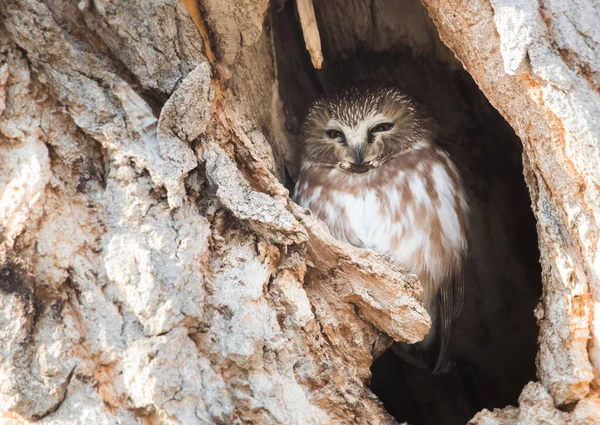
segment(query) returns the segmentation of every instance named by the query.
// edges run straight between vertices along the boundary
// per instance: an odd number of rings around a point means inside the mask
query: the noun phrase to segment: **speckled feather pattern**
[[[409,270],[419,275],[424,286],[423,299],[428,310],[432,309],[435,293],[441,284],[451,279],[458,272],[467,248],[466,232],[464,219],[468,208],[454,167],[444,152],[423,143],[420,148],[394,158],[383,166],[364,174],[352,174],[335,168],[307,167],[301,174],[297,184],[295,198],[300,205],[311,210],[328,225],[335,236],[356,246],[370,248],[387,256]]]
[[[387,256],[419,277],[424,289],[422,298],[432,320],[437,320],[436,295],[441,287],[452,285],[461,272],[467,249],[468,206],[459,173],[447,154],[435,144],[433,132],[421,127],[422,121],[409,100],[395,89],[378,89],[368,93],[350,89],[334,98],[317,102],[308,117],[305,126],[305,137],[317,138],[311,142],[318,144],[318,134],[324,131],[321,127],[325,121],[338,120],[349,131],[360,126],[368,117],[380,114],[392,117],[397,132],[386,151],[390,159],[362,174],[352,173],[335,165],[335,161],[305,154],[294,194],[296,202],[312,211],[328,225],[335,237],[356,246],[370,248]],[[382,111],[380,99],[387,94],[386,109]],[[433,338],[433,330],[425,343]],[[458,312],[446,311],[451,316]],[[441,320],[452,321],[447,317]]]

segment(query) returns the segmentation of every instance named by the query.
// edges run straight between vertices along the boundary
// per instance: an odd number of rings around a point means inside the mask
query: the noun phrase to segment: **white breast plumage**
[[[317,166],[305,166],[297,184],[295,198],[299,204],[312,210],[328,225],[335,236],[354,245],[369,248],[388,256],[402,266],[418,275],[424,288],[423,300],[431,316],[435,316],[433,306],[438,287],[459,273],[467,247],[465,223],[468,208],[457,172],[444,152],[431,146],[404,154],[364,174],[352,174],[336,168],[323,169]]]

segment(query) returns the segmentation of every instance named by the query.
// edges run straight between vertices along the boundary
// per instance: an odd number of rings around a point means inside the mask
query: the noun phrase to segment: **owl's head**
[[[352,87],[343,90],[330,97],[320,99],[312,105],[303,127],[303,158],[305,162],[325,164],[351,170],[377,166],[380,160],[396,153],[408,150],[429,134],[424,125],[424,119],[411,99],[396,88],[384,87],[368,88]]]

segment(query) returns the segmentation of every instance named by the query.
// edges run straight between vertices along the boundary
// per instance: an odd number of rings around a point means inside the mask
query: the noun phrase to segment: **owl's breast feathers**
[[[327,223],[335,237],[357,246],[367,247],[386,255],[408,270],[418,275],[424,290],[422,298],[431,315],[437,290],[460,274],[467,249],[467,226],[468,208],[460,177],[456,169],[445,152],[429,143],[420,143],[416,148],[391,159],[384,164],[363,174],[355,174],[336,168],[326,168],[318,165],[304,164],[296,186],[295,199],[300,205],[309,209]]]

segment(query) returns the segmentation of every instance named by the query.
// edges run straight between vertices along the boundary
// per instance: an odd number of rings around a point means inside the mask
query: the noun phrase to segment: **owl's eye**
[[[393,128],[393,124],[391,123],[381,123],[383,124],[378,124],[378,125],[371,129],[371,133],[374,133],[388,131],[392,129]]]
[[[337,130],[329,129],[331,130],[326,130],[326,132],[327,136],[331,139],[341,139],[342,141],[344,140],[344,136],[342,132]]]

